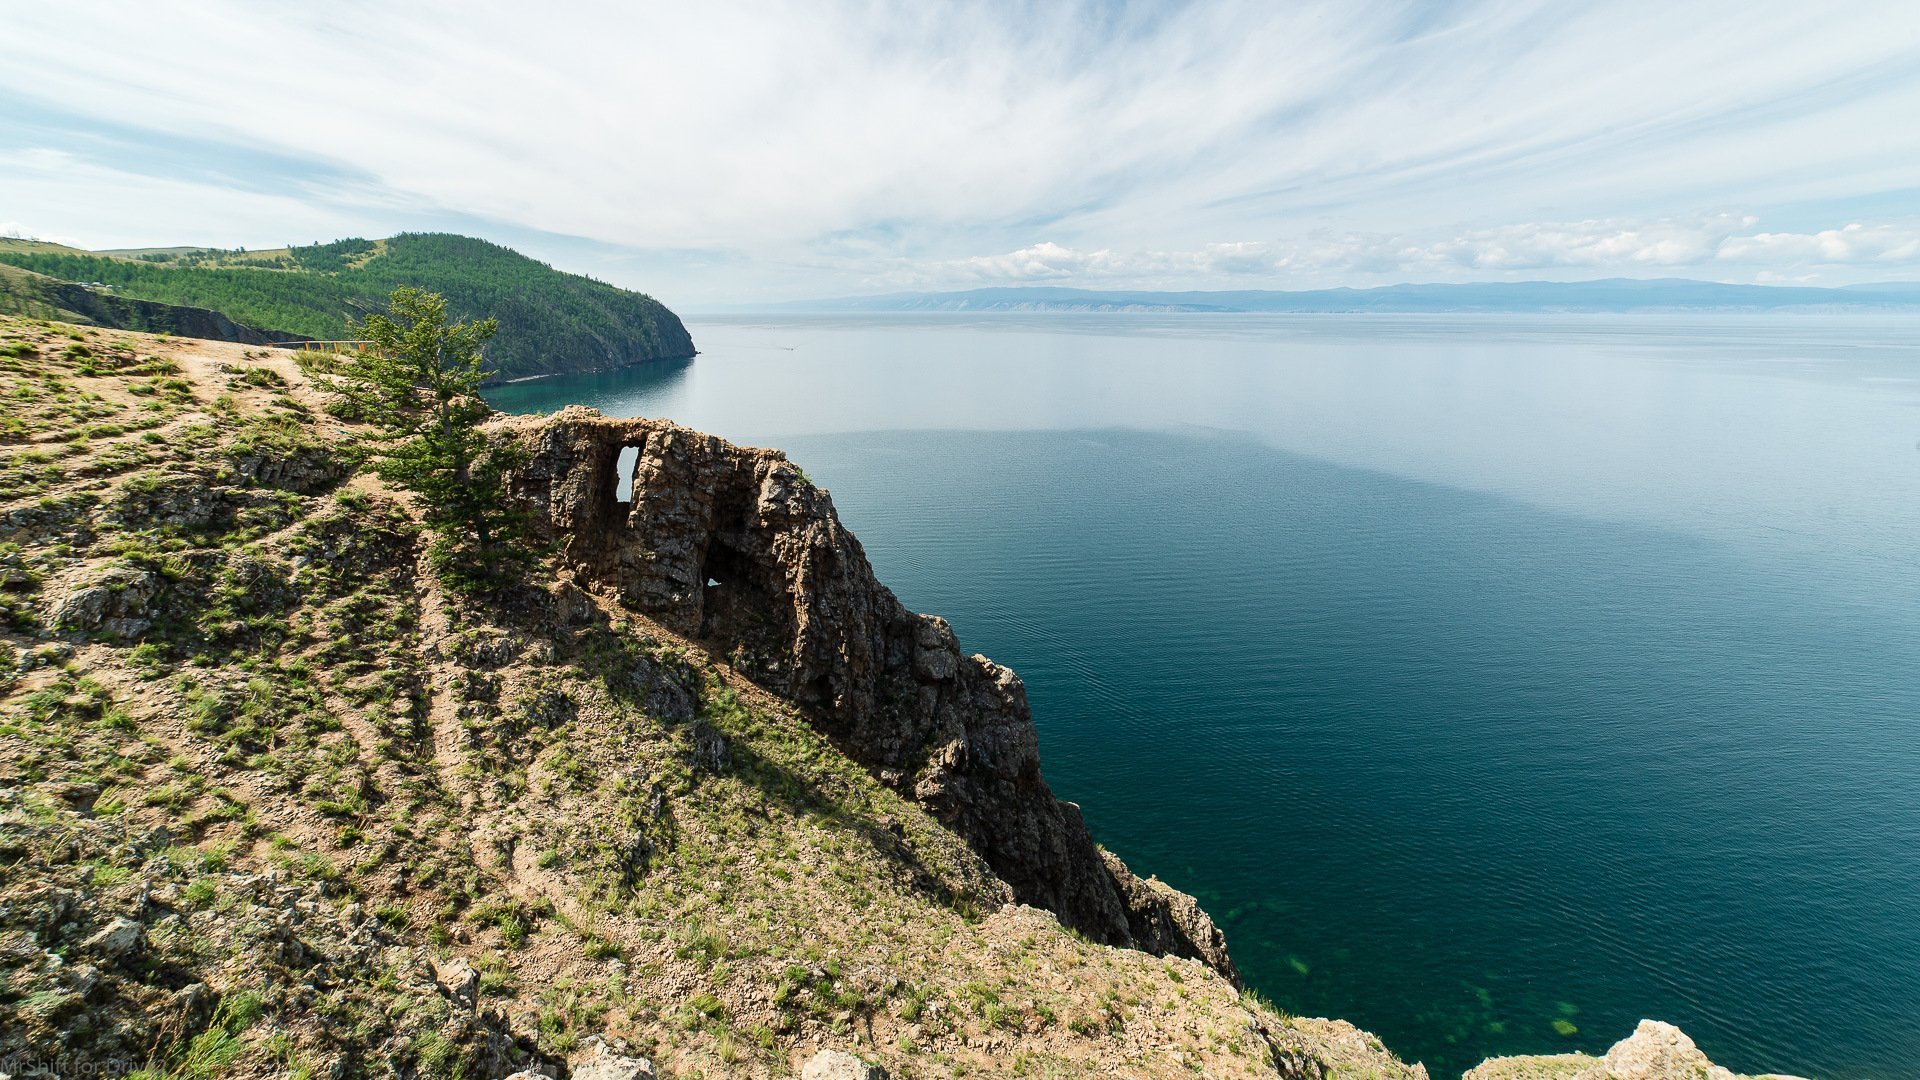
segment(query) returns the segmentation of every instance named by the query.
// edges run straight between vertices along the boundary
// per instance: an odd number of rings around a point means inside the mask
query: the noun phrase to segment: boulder
[[[570,1074],[573,1080],[656,1080],[652,1062],[648,1058],[630,1056],[616,1052],[603,1041],[596,1038],[589,1041],[587,1058],[572,1063]]]
[[[138,637],[152,626],[154,618],[153,603],[161,588],[161,580],[157,574],[136,566],[111,566],[79,583],[54,602],[50,622],[56,629],[97,634],[104,637],[127,639]]]
[[[886,1080],[886,1072],[878,1066],[873,1065],[848,1052],[831,1049],[821,1049],[806,1062],[801,1073],[802,1080]]]
[[[138,951],[145,944],[144,931],[140,924],[124,917],[118,917],[83,942],[81,948],[87,952],[110,961],[119,960]]]
[[[450,996],[470,1010],[477,1008],[480,976],[465,957],[455,957],[435,969],[437,980]]]

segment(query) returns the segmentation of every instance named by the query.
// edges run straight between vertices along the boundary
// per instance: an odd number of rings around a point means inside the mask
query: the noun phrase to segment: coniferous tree
[[[488,581],[526,558],[527,517],[507,497],[504,474],[522,459],[517,447],[490,440],[480,426],[493,412],[478,391],[489,376],[481,349],[498,327],[492,317],[476,322],[449,321],[443,296],[406,285],[392,291],[386,314],[372,314],[354,327],[369,344],[340,367],[333,388],[355,413],[380,429],[377,472],[385,479],[420,496],[426,521],[436,534],[431,553],[436,565],[467,581]]]

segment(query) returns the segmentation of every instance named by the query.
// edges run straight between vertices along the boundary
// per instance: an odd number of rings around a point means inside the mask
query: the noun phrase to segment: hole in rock
[[[618,503],[631,503],[633,496],[633,482],[640,448],[633,446],[626,446],[620,450],[616,463],[617,483],[615,497]]]

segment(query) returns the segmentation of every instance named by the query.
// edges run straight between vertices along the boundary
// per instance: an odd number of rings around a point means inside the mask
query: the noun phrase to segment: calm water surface
[[[1082,805],[1098,838],[1136,866],[1196,894],[1222,923],[1247,979],[1291,1012],[1347,1017],[1443,1077],[1498,1052],[1603,1051],[1645,1015],[1679,1023],[1721,1064],[1829,1077],[1920,1078],[1920,319],[1848,317],[1327,317],[1061,316],[695,319],[696,362],[500,388],[498,406],[523,411],[582,401],[615,415],[661,415],[744,442],[783,447],[828,489],[885,579],[909,606],[949,616],[966,646],[1014,666],[1028,682],[1053,788]]]

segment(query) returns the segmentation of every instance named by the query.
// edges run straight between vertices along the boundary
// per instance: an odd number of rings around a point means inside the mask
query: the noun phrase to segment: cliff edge
[[[660,420],[612,420],[585,410],[494,422],[530,452],[513,480],[554,552],[521,581],[485,595],[450,591],[432,570],[416,504],[362,467],[367,447],[284,351],[0,317],[0,714],[0,1072],[22,1075],[459,1078],[936,1077],[971,1075],[1427,1080],[1348,1022],[1288,1016],[1239,988],[1221,934],[1191,897],[1128,871],[1046,787],[1022,685],[1011,671],[963,651],[945,622],[906,610],[875,576],[826,494],[778,452],[743,448]],[[1489,1061],[1472,1080],[1711,1080],[1719,1075],[1678,1031],[1642,1028],[1627,1052]]]
[[[660,421],[613,421],[583,412],[497,423],[534,452],[513,483],[543,521],[556,553],[517,583],[485,595],[449,591],[431,569],[415,503],[361,467],[366,446],[284,351],[0,317],[0,786],[0,1071],[261,1077],[626,1077],[1028,1074],[1061,1076],[1426,1077],[1348,1023],[1288,1017],[1236,987],[1220,936],[1190,898],[1126,871],[1044,785],[1022,688],[1010,671],[963,653],[943,622],[906,611],[878,581],[828,498],[778,453],[740,448]],[[631,446],[632,494],[620,500],[621,452]]]
[[[1013,672],[979,655],[965,655],[945,620],[909,611],[876,579],[857,539],[842,527],[829,497],[778,451],[746,449],[662,420],[606,418],[578,405],[549,418],[511,420],[504,426],[531,449],[531,461],[513,481],[516,492],[536,505],[576,582],[604,590],[620,604],[702,644],[756,684],[801,706],[815,727],[884,782],[925,806],[983,857],[1019,901],[1054,912],[1064,924],[1102,943],[1200,959],[1238,985],[1223,935],[1193,900],[1153,880],[1142,880],[1094,843],[1075,805],[1055,799],[1042,777],[1036,736],[1023,685]]]

